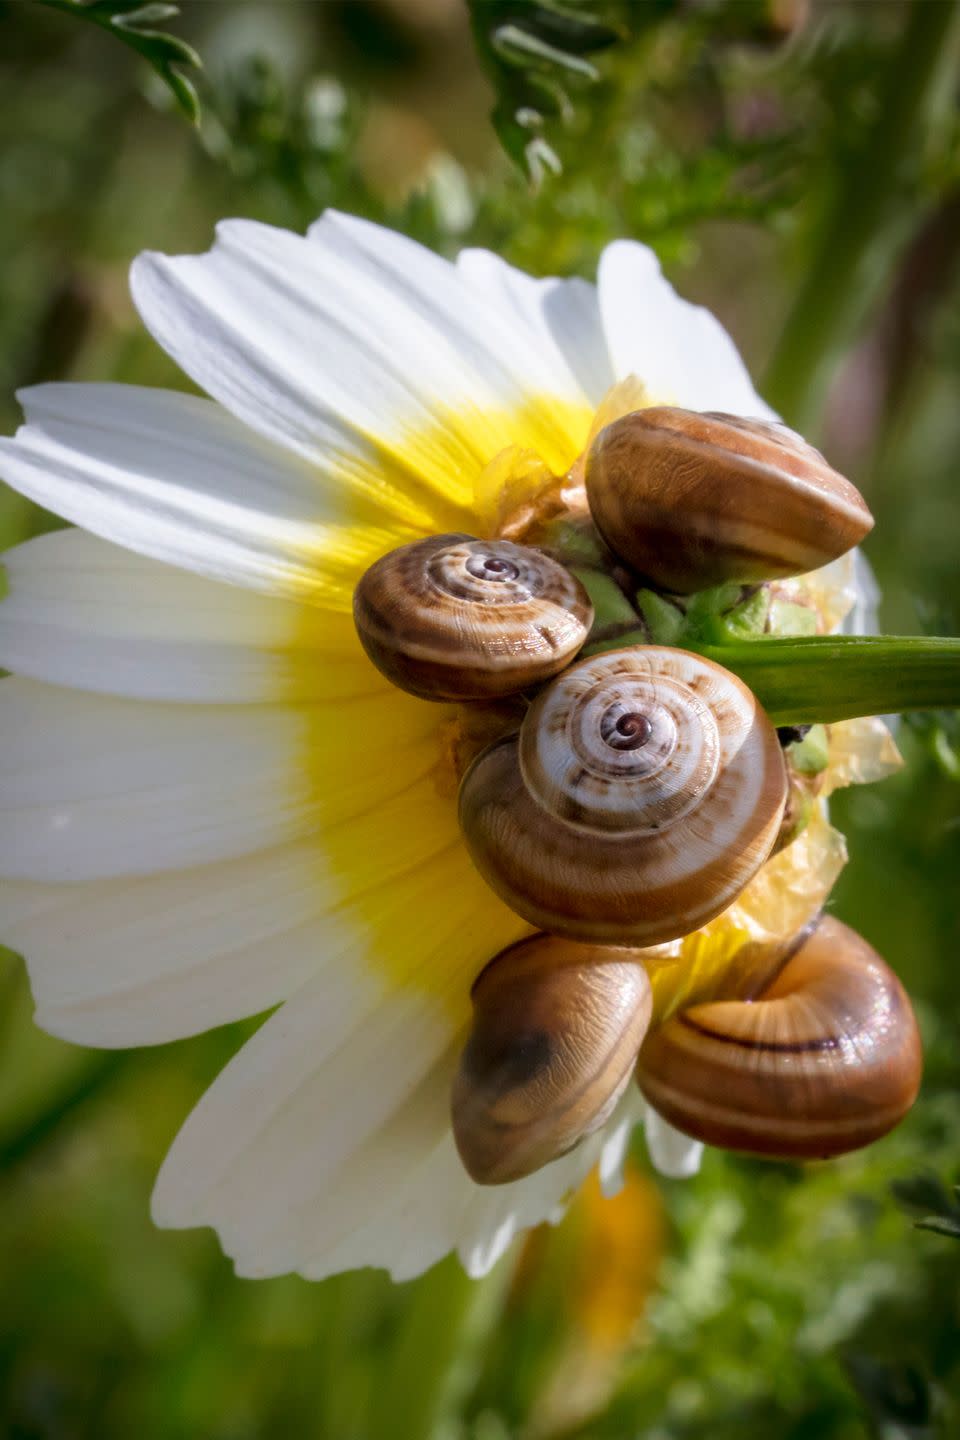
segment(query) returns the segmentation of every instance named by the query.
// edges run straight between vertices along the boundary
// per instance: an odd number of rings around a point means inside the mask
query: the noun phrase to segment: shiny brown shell
[[[474,1020],[453,1085],[451,1109],[455,1141],[467,1172],[479,1184],[497,1184],[519,1179],[565,1153],[605,1122],[630,1080],[651,1013],[651,988],[643,964],[627,950],[579,944],[541,933],[502,951],[481,973],[472,989]]]
[[[580,582],[557,562],[535,549],[500,540],[479,540],[464,534],[445,534],[400,547],[381,558],[363,576],[354,594],[354,621],[364,649],[377,668],[396,686],[422,698],[437,700],[487,699],[516,693],[559,672],[571,661],[587,639],[594,615],[590,600]]]
[[[901,1120],[916,1100],[922,1072],[921,1041],[910,1001],[895,974],[860,935],[830,916],[802,936],[777,975],[754,1001],[728,1000],[700,1004],[678,1014],[649,1035],[641,1051],[637,1074],[643,1096],[677,1129],[708,1144],[763,1156],[793,1159],[825,1158],[857,1149],[883,1136]]]
[[[648,947],[679,937],[710,921],[733,901],[768,856],[777,837],[787,794],[786,773],[777,734],[751,692],[731,673],[704,658],[676,648],[648,646],[614,651],[578,662],[542,690],[526,714],[518,737],[508,737],[481,754],[463,776],[459,803],[461,827],[476,867],[501,898],[531,924],[570,938]]]
[[[748,583],[799,574],[822,566],[857,545],[871,529],[874,521],[858,489],[826,463],[819,452],[782,424],[710,412],[699,413],[672,407],[653,407],[630,413],[601,430],[587,457],[585,469],[587,496],[595,524],[609,546],[628,566],[663,590],[684,594],[729,581]]]

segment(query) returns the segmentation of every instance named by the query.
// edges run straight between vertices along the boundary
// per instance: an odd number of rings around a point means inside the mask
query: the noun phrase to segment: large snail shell
[[[635,570],[665,590],[688,593],[727,581],[754,582],[802,573],[830,562],[860,542],[873,526],[873,519],[857,488],[829,466],[820,453],[783,425],[708,412],[700,413],[669,407],[654,407],[632,413],[608,425],[597,438],[586,460],[586,490],[595,524],[611,548]]]
[[[631,647],[578,662],[540,693],[526,714],[519,735],[499,742],[476,759],[460,785],[460,822],[474,862],[493,889],[531,925],[575,938],[648,947],[676,938],[706,923],[729,905],[769,855],[778,833],[787,793],[785,769],[776,733],[750,691],[724,668],[683,650],[663,647]]]
[[[714,1145],[760,1155],[785,1158],[824,1158],[856,1149],[884,1135],[902,1119],[916,1099],[922,1070],[921,1044],[910,1002],[899,980],[865,940],[835,918],[824,918],[801,942],[776,977],[755,1001],[721,1001],[697,1005],[673,1018],[649,1036],[641,1052],[637,1078],[643,1094],[668,1121],[683,1132]]]
[[[536,550],[506,541],[487,541],[460,534],[447,534],[408,544],[382,557],[364,574],[354,594],[354,618],[362,644],[373,663],[395,685],[422,698],[442,700],[480,699],[511,694],[559,673],[586,641],[593,618],[592,606],[582,585],[560,564]]]
[[[483,970],[473,989],[474,1020],[452,1089],[452,1116],[455,1139],[466,1170],[477,1183],[496,1184],[521,1178],[569,1150],[605,1122],[632,1076],[636,1056],[649,1024],[652,1002],[651,987],[642,963],[627,950],[577,944],[548,935],[536,935],[502,952]]]

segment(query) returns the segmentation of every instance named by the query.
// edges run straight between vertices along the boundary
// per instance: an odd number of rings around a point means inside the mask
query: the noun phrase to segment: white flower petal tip
[[[636,1085],[629,1085],[606,1129],[598,1167],[598,1175],[603,1195],[609,1198],[619,1193],[624,1183],[624,1167],[634,1127],[643,1122],[647,1112],[647,1106]]]
[[[513,414],[536,397],[583,407],[585,395],[559,349],[545,346],[523,313],[476,291],[454,265],[404,236],[350,216],[327,211],[306,238],[253,221],[231,220],[218,225],[215,244],[208,254],[172,257],[149,253],[139,256],[131,271],[131,292],[148,329],[188,375],[247,426],[323,468],[340,458],[345,483],[386,512],[429,527],[441,515],[452,529],[470,502],[469,471],[504,447],[496,417]]]
[[[777,419],[775,412],[759,397],[734,343],[718,320],[706,309],[681,299],[662,273],[655,252],[635,241],[620,240],[608,245],[601,256],[597,279],[599,302],[614,377],[617,381],[636,373],[655,398],[655,403],[670,403],[692,409],[720,411],[759,418]]]
[[[690,1178],[699,1172],[704,1148],[703,1144],[683,1134],[667,1122],[652,1106],[647,1106],[645,1121],[645,1137],[649,1155],[656,1169],[667,1178],[680,1179]]]

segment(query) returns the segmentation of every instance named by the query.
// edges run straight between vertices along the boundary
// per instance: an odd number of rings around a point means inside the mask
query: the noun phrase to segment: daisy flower
[[[163,1164],[152,1203],[160,1226],[212,1226],[242,1276],[322,1275],[370,1265],[410,1278],[454,1248],[472,1276],[488,1270],[520,1229],[553,1218],[595,1164],[606,1190],[616,1189],[628,1135],[645,1108],[634,1086],[600,1133],[530,1177],[492,1189],[469,1180],[451,1138],[448,1094],[478,971],[530,928],[492,894],[473,867],[458,830],[448,708],[406,696],[386,683],[363,654],[350,613],[356,581],[373,561],[399,544],[444,531],[484,534],[518,466],[500,456],[528,457],[560,477],[582,453],[599,407],[619,382],[651,402],[770,418],[727,334],[709,313],[678,298],[643,245],[618,241],[604,250],[596,282],[529,278],[485,251],[465,250],[453,264],[386,228],[330,211],[303,237],[244,220],[222,224],[209,254],[173,258],[144,253],[132,267],[132,295],[150,333],[208,398],[117,384],[46,384],[21,393],[26,424],[0,444],[0,476],[75,526],[25,543],[4,557],[9,591],[0,609],[3,716],[3,938],[26,956],[41,1027],[76,1043],[114,1048],[161,1043],[272,1009],[188,1118]],[[766,865],[729,912],[676,945],[655,979],[655,1018],[724,987],[750,940],[791,934],[819,909],[845,856],[819,802],[803,835]],[[832,754],[831,784],[875,777],[896,761],[876,722],[852,722]],[[840,562],[794,590],[834,627],[860,593],[850,564]],[[655,1162],[672,1174],[695,1169],[699,1148],[648,1109],[646,1137]]]

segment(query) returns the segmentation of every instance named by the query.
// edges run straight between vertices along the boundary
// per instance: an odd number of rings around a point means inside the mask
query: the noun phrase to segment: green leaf
[[[491,118],[503,148],[534,183],[538,183],[548,169],[559,173],[560,159],[542,131],[549,120],[571,121],[575,106],[566,86],[596,84],[601,74],[586,56],[616,44],[623,34],[601,16],[607,8],[598,0],[567,0],[468,0],[474,37],[480,59],[491,78],[498,96]]]
[[[39,0],[40,4],[88,21],[110,32],[145,59],[168,88],[182,111],[194,125],[200,118],[199,100],[193,84],[177,67],[202,68],[202,62],[196,51],[183,39],[151,27],[179,15],[179,7],[164,0],[146,3],[141,0]]]
[[[926,1217],[916,1222],[915,1228],[934,1232],[949,1236],[960,1240],[960,1211],[956,1217],[944,1216],[934,1216]]]
[[[916,1229],[929,1231],[960,1240],[960,1186],[954,1186],[952,1197],[943,1182],[934,1173],[922,1172],[916,1175],[892,1183],[891,1190],[900,1207],[910,1214],[918,1216],[914,1223]]]

